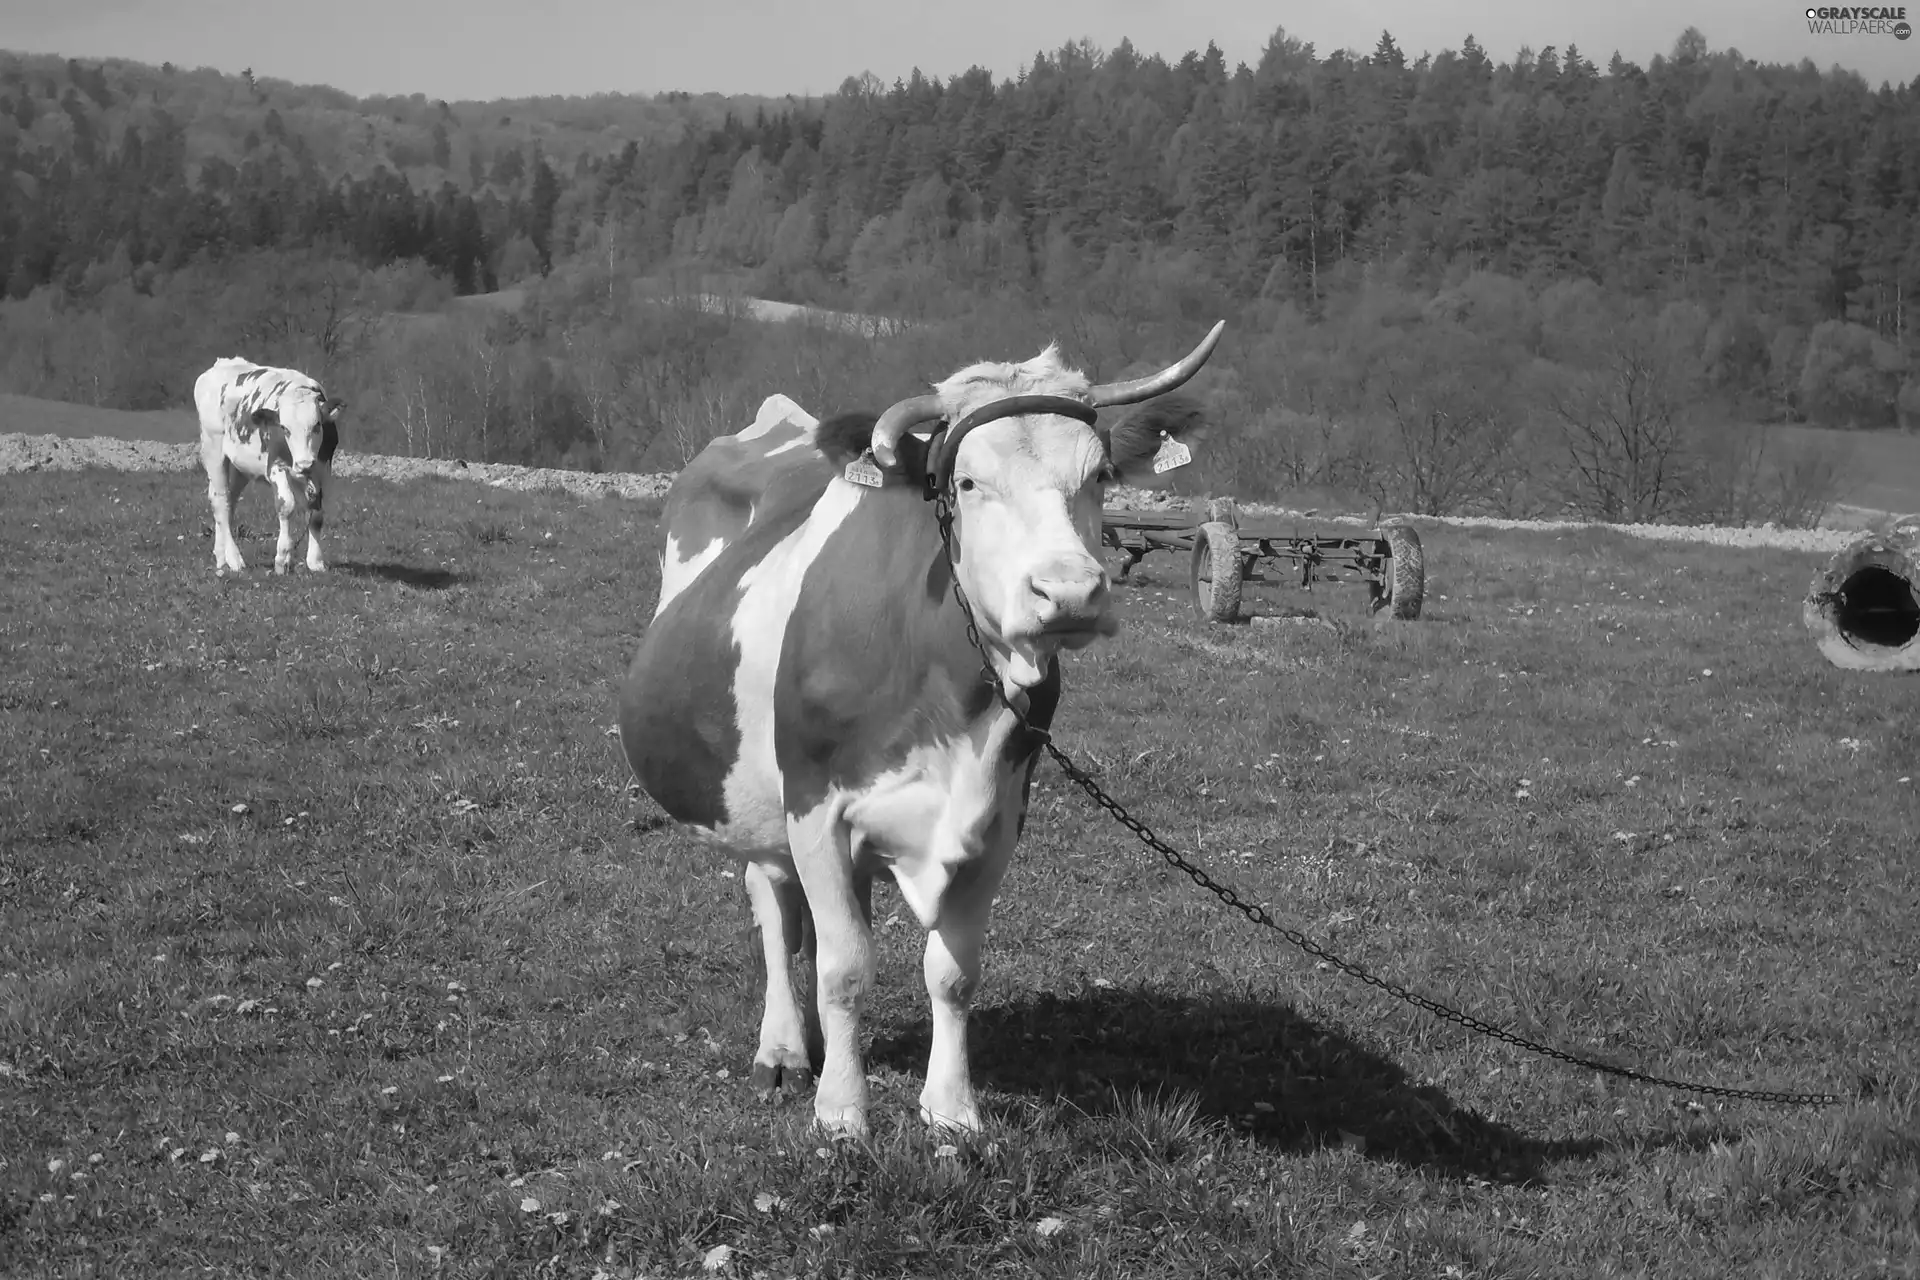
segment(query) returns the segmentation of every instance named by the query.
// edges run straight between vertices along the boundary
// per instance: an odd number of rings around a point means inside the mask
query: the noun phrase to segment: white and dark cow
[[[306,563],[310,571],[321,572],[327,568],[321,544],[324,493],[338,441],[338,416],[345,402],[329,397],[316,379],[292,369],[266,367],[234,357],[219,359],[195,380],[195,400],[200,426],[200,447],[213,513],[216,570],[241,572],[247,567],[232,533],[233,512],[248,480],[266,478],[272,486],[280,526],[274,568],[280,575],[290,571],[298,515],[304,510],[308,532]]]
[[[871,882],[889,877],[928,933],[923,972],[933,1008],[930,1061],[919,1107],[927,1124],[973,1132],[981,1124],[965,1039],[990,909],[1023,826],[1032,769],[1045,731],[1061,692],[1057,655],[1117,632],[1099,549],[1103,491],[1108,483],[1150,484],[1184,460],[1199,413],[1178,396],[1147,405],[1114,427],[1093,426],[1096,408],[1147,401],[1188,381],[1212,353],[1221,324],[1183,361],[1153,376],[1095,387],[1049,348],[1025,363],[978,363],[883,413],[816,421],[783,395],[769,398],[748,430],[714,441],[679,474],[666,503],[662,598],[620,693],[623,750],[642,787],[674,818],[745,860],[745,882],[760,931],[768,979],[752,1082],[764,1094],[803,1087],[818,1065],[815,1120],[832,1133],[866,1133],[868,1097],[858,1019],[873,976]],[[952,589],[956,566],[1005,703],[987,682]],[[947,558],[926,480],[953,498],[955,562]],[[794,986],[791,956],[813,953],[818,1006],[805,1007]]]

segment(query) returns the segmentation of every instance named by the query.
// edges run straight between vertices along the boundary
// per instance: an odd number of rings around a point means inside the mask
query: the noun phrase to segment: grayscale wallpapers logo
[[[1810,34],[1831,35],[1890,35],[1904,42],[1911,37],[1912,29],[1904,6],[1820,6],[1807,8],[1805,12]]]

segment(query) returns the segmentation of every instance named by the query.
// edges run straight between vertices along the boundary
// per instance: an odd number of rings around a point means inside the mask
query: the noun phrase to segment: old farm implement
[[[1188,556],[1196,614],[1213,622],[1234,622],[1239,616],[1243,583],[1291,581],[1309,591],[1316,582],[1359,582],[1367,585],[1370,610],[1402,621],[1419,617],[1424,591],[1424,571],[1420,538],[1410,525],[1392,522],[1374,530],[1315,530],[1274,520],[1243,524],[1231,500],[1216,500],[1198,513],[1157,513],[1107,509],[1103,514],[1103,542],[1126,556],[1117,576],[1124,580],[1134,565],[1151,552],[1165,550]],[[1262,566],[1289,566],[1284,575],[1264,576]]]

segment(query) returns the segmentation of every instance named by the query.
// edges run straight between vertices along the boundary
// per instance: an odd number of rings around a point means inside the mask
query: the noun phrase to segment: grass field
[[[1816,1277],[1920,1274],[1920,1120],[1915,1110],[1920,681],[1843,675],[1817,660],[1796,619],[1815,556],[1654,544],[1603,535],[1427,530],[1428,613],[1406,627],[1364,623],[1358,587],[1317,591],[1323,622],[1205,630],[1190,621],[1173,560],[1153,556],[1120,591],[1127,630],[1101,652],[1071,658],[1057,735],[1121,799],[1225,880],[1345,955],[1537,1038],[1694,1080],[1871,1095],[1822,1112],[1701,1101],[1536,1060],[1429,1019],[1264,937],[1162,867],[1043,765],[1026,837],[996,912],[972,1043],[991,1128],[978,1144],[927,1139],[913,1112],[929,1036],[917,930],[891,888],[875,894],[880,980],[868,1017],[875,1140],[832,1148],[808,1134],[809,1100],[762,1106],[744,1082],[757,1034],[759,962],[741,882],[633,791],[612,737],[612,686],[633,652],[656,591],[654,508],[439,482],[339,484],[330,501],[331,575],[215,579],[202,496],[190,477],[73,473],[0,478],[0,1166],[0,1275],[35,1276],[839,1276]],[[266,508],[242,507],[249,560],[267,560]]]

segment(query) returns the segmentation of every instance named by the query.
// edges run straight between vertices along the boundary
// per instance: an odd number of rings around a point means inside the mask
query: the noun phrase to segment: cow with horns
[[[321,545],[324,493],[338,441],[338,416],[345,403],[329,396],[314,378],[292,369],[261,366],[237,357],[219,359],[196,379],[194,394],[200,429],[200,449],[213,513],[215,570],[241,572],[247,567],[232,533],[232,519],[240,494],[250,479],[267,479],[273,488],[279,525],[274,572],[289,573],[296,537],[296,517],[304,510],[308,532],[306,565],[314,573],[327,569]]]
[[[1063,364],[1054,346],[1024,363],[977,363],[881,413],[816,421],[783,395],[770,397],[749,429],[714,441],[681,472],[667,498],[661,600],[619,694],[622,749],[640,784],[672,818],[740,858],[766,964],[765,1006],[751,1080],[763,1097],[804,1087],[818,1065],[814,1119],[831,1134],[866,1134],[869,1095],[860,1046],[860,1011],[873,978],[871,891],[875,877],[890,878],[928,935],[923,969],[932,1009],[930,1058],[919,1110],[927,1125],[972,1132],[981,1124],[967,1053],[967,1014],[978,987],[989,912],[1024,824],[1031,775],[1061,692],[1057,655],[1117,632],[1100,545],[1103,489],[1110,483],[1150,484],[1188,460],[1199,413],[1181,396],[1146,405],[1112,427],[1095,426],[1097,409],[1144,402],[1187,383],[1208,360],[1225,325],[1219,323],[1185,359],[1153,375],[1100,386]],[[797,996],[790,958],[804,949],[814,956],[815,1003]]]

